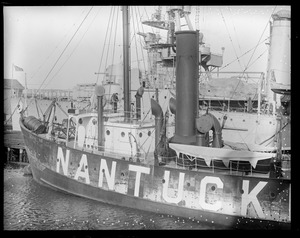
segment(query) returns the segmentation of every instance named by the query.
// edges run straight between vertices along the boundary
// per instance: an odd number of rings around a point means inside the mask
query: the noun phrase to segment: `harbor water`
[[[24,166],[17,165],[9,163],[5,165],[4,172],[4,201],[3,218],[4,230],[145,230],[171,230],[175,229],[194,230],[214,230],[225,229],[225,227],[218,226],[215,224],[202,223],[194,219],[182,218],[164,214],[159,214],[111,205],[63,193],[41,185],[34,181],[31,175],[24,175]]]

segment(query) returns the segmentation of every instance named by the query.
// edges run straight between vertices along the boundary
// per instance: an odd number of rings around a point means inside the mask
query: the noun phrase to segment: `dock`
[[[6,157],[7,161],[5,162],[13,162],[28,163],[28,160],[25,148],[25,145],[23,137],[21,131],[17,131],[5,130],[4,133],[4,146],[6,149]]]

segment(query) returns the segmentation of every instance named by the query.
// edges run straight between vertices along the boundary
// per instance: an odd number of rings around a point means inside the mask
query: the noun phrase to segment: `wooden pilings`
[[[6,149],[6,162],[8,162],[29,163],[27,155],[25,148],[25,146],[21,132],[22,131],[5,131],[4,134],[4,146]]]

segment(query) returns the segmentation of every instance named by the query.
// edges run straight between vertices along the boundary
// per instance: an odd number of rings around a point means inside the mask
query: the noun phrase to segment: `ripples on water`
[[[4,170],[4,230],[102,230],[139,229],[149,229],[153,230],[160,229],[225,229],[212,224],[202,223],[194,219],[181,218],[170,215],[151,213],[133,209],[110,205],[99,202],[70,195],[47,188],[35,182],[31,176],[23,176],[22,167],[14,166],[7,164]]]

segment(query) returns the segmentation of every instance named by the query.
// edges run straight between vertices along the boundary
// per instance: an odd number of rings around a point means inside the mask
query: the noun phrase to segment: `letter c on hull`
[[[199,202],[202,208],[207,210],[216,211],[222,207],[222,202],[220,201],[218,201],[213,204],[208,203],[205,201],[206,193],[206,188],[207,184],[216,184],[218,188],[223,189],[223,183],[219,177],[206,176],[201,180],[200,187],[200,193]]]

